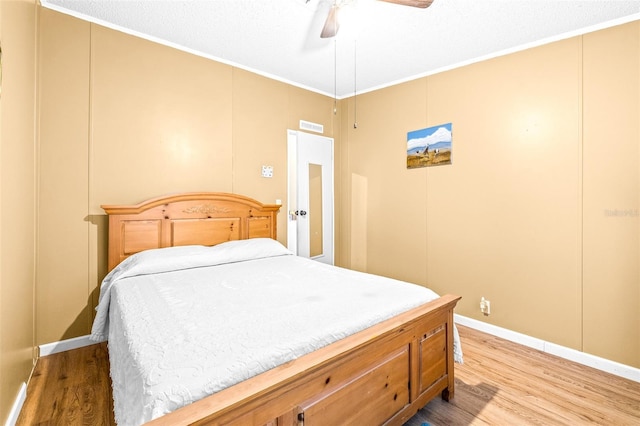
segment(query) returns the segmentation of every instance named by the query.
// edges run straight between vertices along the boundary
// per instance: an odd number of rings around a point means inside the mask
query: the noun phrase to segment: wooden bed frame
[[[453,309],[461,297],[446,295],[404,313],[177,410],[148,423],[152,425],[221,424],[230,425],[301,426],[350,424],[369,425],[381,424],[401,425],[438,394],[447,401],[454,396],[453,327]],[[134,206],[102,206],[109,216],[109,271],[128,256],[146,249],[192,244],[213,245],[232,240],[261,237],[276,238],[276,217],[280,206],[263,204],[248,197],[225,193],[187,193],[153,199]]]

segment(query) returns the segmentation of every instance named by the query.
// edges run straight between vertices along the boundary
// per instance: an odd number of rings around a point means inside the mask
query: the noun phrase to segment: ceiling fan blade
[[[339,21],[338,17],[339,13],[339,6],[334,4],[329,11],[328,15],[321,33],[320,38],[329,38],[333,37],[337,34],[339,27]]]
[[[391,3],[402,5],[415,7],[422,8],[426,8],[430,6],[433,2],[435,0],[381,0]]]

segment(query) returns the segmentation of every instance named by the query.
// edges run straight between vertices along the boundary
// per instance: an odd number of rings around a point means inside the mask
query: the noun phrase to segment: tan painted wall
[[[344,123],[346,127],[349,163],[343,167],[343,172],[339,179],[345,186],[343,203],[350,208],[350,230],[347,226],[342,235],[350,239],[350,266],[355,269],[418,283],[426,282],[426,270],[424,266],[426,255],[426,239],[425,216],[427,197],[424,187],[425,170],[421,169],[409,174],[406,169],[406,133],[408,129],[417,129],[423,127],[426,110],[426,81],[422,79],[356,97],[358,128],[353,127],[354,115],[351,111]]]
[[[583,228],[584,350],[640,368],[640,315],[639,246],[640,188],[640,22],[584,36],[584,55],[583,194]]]
[[[217,191],[241,193],[267,203],[280,199],[286,204],[287,179],[286,175],[287,129],[297,129],[300,119],[324,124],[326,136],[332,136],[338,117],[333,115],[333,99],[272,80],[245,71],[121,33],[46,9],[41,9],[40,93],[41,103],[40,208],[37,297],[37,343],[45,343],[89,333],[99,284],[106,271],[106,242],[107,222],[100,204],[128,204],[169,193],[188,191]],[[279,241],[286,242],[286,215],[284,211],[278,218]],[[274,166],[274,178],[266,179],[260,175],[262,164]]]
[[[440,293],[454,293],[464,296],[456,311],[460,314],[640,368],[640,280],[638,268],[639,173],[640,23],[636,22],[489,60],[357,97],[358,130],[347,125],[343,147],[345,159],[341,172],[343,204],[350,202],[350,212],[342,214],[351,267],[427,285]],[[453,165],[407,170],[405,160],[406,132],[448,122],[453,122]],[[492,301],[492,314],[485,318],[478,310],[482,295]],[[345,116],[353,116],[354,101],[350,98]]]
[[[35,101],[36,79],[36,8],[34,0],[0,1],[0,38],[2,75],[0,101],[0,355],[0,422],[5,422],[21,384],[27,381],[33,364],[34,325],[33,314],[34,279],[35,167],[35,124],[36,116]]]
[[[37,279],[36,296],[36,342],[40,344],[84,335],[92,320],[88,289],[88,236],[91,219],[88,214],[88,128],[89,106],[87,100],[89,96],[89,58],[86,54],[89,50],[89,24],[73,19],[66,19],[57,31],[52,31],[51,27],[54,20],[50,12],[40,9],[39,64],[39,174]],[[57,338],[47,338],[49,330],[59,326]]]
[[[428,203],[427,210],[428,244],[427,267],[428,283],[441,291],[451,291],[465,296],[458,312],[481,320],[478,307],[482,295],[492,301],[493,309],[489,322],[570,347],[579,348],[580,344],[579,219],[580,38],[565,41],[484,62],[429,78],[428,123],[438,124],[444,120],[453,122],[454,141],[453,166],[428,169],[426,188]]]

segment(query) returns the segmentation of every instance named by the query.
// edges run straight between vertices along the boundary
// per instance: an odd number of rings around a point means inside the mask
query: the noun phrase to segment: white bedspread
[[[279,243],[267,238],[227,243],[213,247],[192,246],[148,251],[128,258],[108,275],[103,282],[92,334],[93,340],[102,340],[108,336],[116,422],[120,425],[138,425],[359,331],[390,317],[438,297],[435,293],[421,286],[330,266],[293,255]],[[462,356],[456,332],[455,352],[459,362]]]

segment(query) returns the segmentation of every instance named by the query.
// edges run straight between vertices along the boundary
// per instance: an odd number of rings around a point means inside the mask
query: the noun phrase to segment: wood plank
[[[27,389],[27,398],[16,425],[68,424],[73,425],[114,425],[112,399],[108,355],[106,343],[102,343],[39,358]]]

